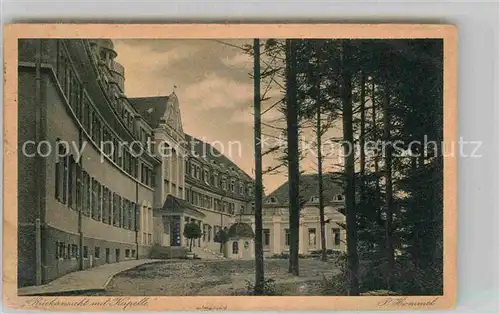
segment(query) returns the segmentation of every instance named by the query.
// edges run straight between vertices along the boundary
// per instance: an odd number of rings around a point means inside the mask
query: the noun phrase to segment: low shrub
[[[289,259],[290,255],[288,253],[284,253],[284,252],[280,254],[279,253],[279,258],[284,259]]]
[[[373,290],[375,291],[370,291],[362,293],[359,294],[362,296],[395,296],[400,295],[397,293],[392,291],[386,290]]]
[[[275,280],[270,278],[264,281],[264,287],[263,294],[261,295],[270,296],[277,296],[282,295],[282,292],[279,292],[276,288]],[[256,295],[255,292],[255,286],[253,282],[249,280],[246,280],[246,295]]]
[[[268,257],[268,258],[273,259],[288,259],[290,254],[282,252],[284,253],[277,254],[273,254],[273,255]]]
[[[339,254],[338,258],[333,260],[333,266],[338,269],[340,272],[330,277],[323,277],[320,283],[320,289],[323,295],[340,296],[344,296],[348,295],[349,281],[349,276],[347,264],[347,256],[344,252],[344,254]]]
[[[393,274],[394,276],[394,284],[390,288],[386,275],[386,264],[382,256],[373,256],[373,260],[361,260],[359,264],[359,270],[358,274],[359,284],[359,290],[361,295],[370,296],[412,295],[441,295],[443,292],[442,269],[441,264],[437,263],[423,267],[416,267],[409,258],[404,258],[397,259]],[[329,278],[324,277],[320,284],[323,295],[348,295],[349,281],[349,274],[346,254],[340,254],[338,258],[333,259],[334,267],[339,269],[339,273]]]

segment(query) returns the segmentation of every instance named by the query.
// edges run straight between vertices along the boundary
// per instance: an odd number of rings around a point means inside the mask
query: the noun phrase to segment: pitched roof
[[[132,105],[146,121],[152,128],[158,127],[159,121],[164,115],[167,108],[167,103],[170,96],[157,96],[155,97],[144,97],[128,98],[128,99]]]
[[[318,175],[316,174],[304,174],[300,176],[299,189],[300,198],[305,201],[309,201],[312,196],[319,196],[319,184]],[[339,183],[337,175],[330,173],[325,173],[323,176],[323,192],[325,203],[331,202],[336,195],[344,193],[342,187]],[[283,184],[264,198],[264,205],[270,205],[266,201],[270,200],[271,197],[275,197],[278,205],[288,204],[289,196],[289,186],[288,181]]]
[[[162,208],[157,210],[158,211],[164,213],[187,213],[193,216],[202,218],[206,216],[204,213],[200,211],[191,204],[185,200],[181,199],[169,194],[166,199]]]
[[[251,226],[245,223],[239,222],[237,222],[230,226],[229,230],[228,231],[228,237],[233,238],[254,238],[254,233]]]
[[[219,169],[221,164],[225,167],[219,170],[221,171],[226,171],[232,167],[239,173],[247,180],[253,180],[246,172],[237,166],[234,162],[224,155],[217,149],[215,147],[188,134],[185,134],[185,138],[187,145],[192,151],[190,152],[193,156],[206,161],[212,165],[216,165]]]

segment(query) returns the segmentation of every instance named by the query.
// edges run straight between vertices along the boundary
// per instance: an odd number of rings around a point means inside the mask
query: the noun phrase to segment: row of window
[[[123,67],[114,61],[108,51],[102,49],[99,51],[95,50],[95,56],[98,62],[101,66],[101,77],[103,78],[106,92],[112,101],[112,105],[127,128],[141,140],[141,142],[146,143],[142,139],[142,134],[143,130],[141,127],[136,133],[134,119],[135,114],[127,103],[126,98],[119,98],[114,95],[123,93],[123,78],[119,75],[114,75],[107,70],[113,70],[123,74]],[[118,83],[116,84],[112,84],[110,83]]]
[[[236,194],[252,196],[253,194],[253,188],[251,184],[247,185],[247,190],[245,193],[245,186],[244,182],[238,182],[238,185],[236,185],[236,179],[232,178],[228,179],[226,175],[219,176],[217,172],[213,171],[212,175],[210,175],[210,171],[206,168],[201,171],[201,166],[190,162],[186,160],[186,173],[191,175],[192,178],[199,180],[205,183],[205,184],[213,186],[217,188],[221,188],[222,190],[229,191]]]
[[[56,259],[77,259],[79,258],[79,254],[78,245],[74,244],[67,244],[67,245],[63,242],[56,242],[56,253],[55,255]],[[84,251],[85,253],[85,248]]]
[[[316,228],[309,228],[308,230],[309,242],[309,246],[312,247],[316,247]],[[264,247],[268,247],[270,246],[270,242],[271,234],[270,229],[263,229],[263,237]],[[340,229],[338,228],[332,228],[333,239],[336,246],[340,245],[341,240],[340,237]],[[285,245],[288,246],[290,245],[290,231],[287,227],[287,229],[285,229]]]
[[[228,213],[234,215],[235,213],[235,204],[231,202],[223,201],[210,196],[205,195],[192,190],[188,190],[186,194],[186,200],[192,204],[198,206],[209,209],[213,209],[220,212]]]
[[[54,244],[56,244],[55,259],[79,259],[80,257],[79,249],[79,245],[75,244],[67,244],[64,242],[59,242],[59,241]],[[136,249],[125,249],[125,258],[136,258]],[[101,252],[100,247],[96,246],[93,252],[93,258],[98,259],[101,257]],[[90,254],[88,246],[83,246],[83,250],[82,254],[84,259],[88,259]],[[110,252],[109,248],[106,248],[106,253],[108,256],[107,262],[109,262],[109,258]],[[118,248],[115,253],[119,255],[120,250]]]
[[[217,234],[223,229],[220,225],[215,225],[213,226],[206,224],[203,225],[202,236],[202,241],[206,241],[209,242],[213,240],[214,241],[216,241]]]
[[[149,233],[144,232],[143,235],[143,244],[146,245],[151,245],[152,243],[152,235],[153,234]]]
[[[153,170],[149,167],[144,164],[141,164],[141,183],[142,183],[151,187],[155,187],[155,174]]]
[[[205,242],[205,241],[209,242],[213,240],[214,242],[218,233],[222,228],[220,225],[216,225],[212,226],[208,224],[203,224],[203,227],[201,221],[197,221],[198,225],[202,228],[202,235],[201,240]],[[184,217],[184,223],[186,224],[192,222],[196,222],[195,220],[188,217]]]
[[[130,175],[138,179],[138,171],[139,159],[133,156],[132,148],[128,146],[120,145],[120,139],[115,136],[111,128],[107,124],[103,122],[100,116],[94,109],[76,74],[69,57],[64,44],[60,41],[59,43],[57,69],[57,77],[64,94],[73,110],[82,124],[84,128],[97,146],[103,149],[104,153],[108,156],[121,168]],[[146,177],[141,177],[141,182],[152,187],[153,183],[152,176]]]
[[[272,196],[267,199],[266,203],[274,204],[278,203],[278,198],[274,196]],[[343,201],[344,199],[344,195],[342,194],[338,194],[333,197],[333,201]],[[308,202],[315,203],[319,202],[319,196],[311,196]]]
[[[140,214],[135,203],[113,192],[108,188],[92,177],[74,160],[73,155],[65,155],[56,161],[55,172],[55,196],[57,200],[72,209],[81,210],[83,215],[91,217],[95,220],[129,230],[138,230],[138,223]],[[64,149],[59,153],[64,153],[65,146],[60,144],[58,149]]]
[[[127,99],[119,96],[123,91],[115,91],[117,86],[109,82],[116,82],[116,76],[112,76],[108,78],[108,71],[104,71],[101,73],[105,80],[106,90],[111,100],[111,104],[125,125],[129,130],[143,145],[145,149],[151,153],[153,148],[148,146],[149,139],[151,139],[151,133],[146,131],[146,130],[135,123],[135,114]],[[118,66],[120,65],[111,60],[108,54],[104,60],[107,67],[111,69],[114,66]],[[141,182],[151,186],[154,184],[154,179],[151,184],[150,181],[151,175],[147,178],[141,175]],[[151,169],[149,169],[150,173]]]
[[[308,231],[309,246],[312,247],[316,247],[317,243],[316,230],[316,228],[309,228]],[[338,246],[341,242],[340,235],[340,229],[338,228],[332,228],[333,239],[334,241],[334,245]]]

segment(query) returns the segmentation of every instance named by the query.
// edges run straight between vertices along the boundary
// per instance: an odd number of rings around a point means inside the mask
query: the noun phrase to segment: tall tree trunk
[[[298,261],[299,241],[300,207],[299,194],[299,160],[298,137],[298,115],[296,71],[296,40],[286,39],[286,78],[287,132],[287,146],[289,193],[289,213],[291,241],[290,246],[290,263],[289,272],[297,276],[299,275]]]
[[[364,70],[361,70],[360,79],[361,90],[360,93],[360,136],[359,140],[360,148],[360,200],[361,206],[365,206],[366,201],[365,192],[365,169],[366,165],[365,144],[365,115],[366,117],[365,110],[365,77]]]
[[[321,247],[322,253],[321,258],[323,261],[327,261],[326,245],[325,226],[324,200],[323,193],[323,184],[322,153],[322,143],[321,139],[322,135],[321,124],[321,114],[320,91],[320,81],[318,80],[317,92],[316,109],[316,125],[317,147],[318,178],[319,202],[320,224],[321,243]]]
[[[347,227],[347,248],[349,276],[349,295],[354,296],[359,295],[359,289],[358,272],[359,264],[357,250],[357,229],[355,199],[355,171],[353,145],[352,83],[351,54],[350,43],[346,40],[342,40],[342,64],[341,68],[342,76],[342,89],[341,93],[343,122],[344,154],[345,168],[344,172],[346,180],[345,191],[345,200]]]
[[[263,244],[262,240],[263,236],[262,223],[262,196],[263,192],[262,179],[262,169],[261,124],[261,112],[260,77],[260,39],[254,39],[253,47],[254,49],[254,133],[255,155],[255,240],[255,269],[256,273],[254,290],[254,294],[258,295],[262,295],[264,291],[264,272],[263,249]]]
[[[380,196],[381,194],[380,190],[379,169],[379,152],[377,151],[374,157],[374,170],[376,175],[375,178],[376,182],[375,183],[375,194],[377,202],[376,203],[376,221],[379,226],[382,226],[381,212],[380,205]],[[375,82],[372,76],[371,96],[372,110],[372,132],[373,140],[376,141],[378,140],[377,115],[377,105],[375,91]]]
[[[391,135],[391,125],[389,108],[390,106],[390,101],[388,83],[385,81],[384,92],[383,109],[384,131],[384,139],[385,149],[384,154],[385,172],[384,170],[386,189],[385,193],[386,199],[386,224],[385,228],[386,244],[387,274],[386,272],[387,288],[390,291],[394,286],[394,249],[392,236],[393,212],[393,201],[392,170],[392,151],[393,151]]]
[[[420,249],[419,228],[415,226],[412,227],[411,239],[412,243],[410,253],[413,264],[418,268],[420,267]],[[411,169],[410,176],[413,180],[418,180],[417,173],[417,157],[412,156],[410,161],[410,165]],[[419,210],[418,198],[415,198],[412,202],[411,208],[410,210],[414,213]],[[417,153],[413,145],[410,152],[414,155]]]
[[[422,136],[420,144],[420,150],[418,158],[418,163],[419,167],[424,167],[425,164],[426,148],[424,144],[425,142],[425,136]]]

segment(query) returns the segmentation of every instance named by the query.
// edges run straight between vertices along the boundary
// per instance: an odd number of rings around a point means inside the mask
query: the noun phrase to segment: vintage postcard
[[[178,25],[17,24],[4,27],[4,79],[3,303],[6,308],[46,310],[314,310],[371,309],[386,310],[454,308],[456,299],[457,193],[456,154],[463,142],[457,143],[457,32],[455,26],[398,24]]]

